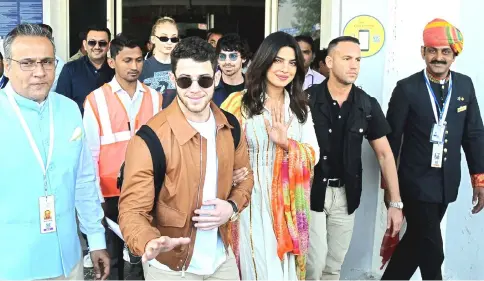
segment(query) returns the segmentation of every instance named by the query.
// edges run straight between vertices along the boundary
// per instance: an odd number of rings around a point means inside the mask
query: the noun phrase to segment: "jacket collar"
[[[166,109],[162,110],[166,112],[165,116],[179,144],[183,145],[198,134],[198,131],[193,128],[189,123],[186,118],[179,105],[177,96],[172,103]],[[233,128],[229,123],[223,112],[212,102],[210,102],[210,107],[216,123],[217,131],[224,127]]]

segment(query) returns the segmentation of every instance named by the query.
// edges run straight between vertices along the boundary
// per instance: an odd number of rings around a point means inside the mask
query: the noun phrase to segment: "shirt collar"
[[[115,75],[112,80],[109,83],[112,89],[112,91],[116,93],[121,90],[125,91],[121,86],[117,80]],[[137,81],[136,92],[145,92],[145,90],[140,81],[139,80]]]
[[[314,76],[313,70],[310,68],[309,68],[305,76],[306,78],[310,76]]]
[[[174,135],[177,139],[180,145],[184,144],[194,137],[198,132],[192,127],[186,118],[179,105],[177,98],[175,98],[171,104],[166,109],[162,110],[166,117],[167,122],[169,123]],[[221,109],[212,101],[210,103],[210,107],[216,124],[217,130],[222,127],[226,126],[231,129],[233,128],[228,121]]]
[[[102,65],[99,69],[96,68],[90,60],[88,56],[89,55],[86,55],[82,57],[82,58],[91,70],[96,73],[105,71],[108,68],[110,68],[108,64],[107,63],[107,57],[105,60]]]
[[[334,100],[331,95],[328,87],[326,79],[323,83],[326,95],[326,98],[328,103],[332,103]],[[355,96],[355,87],[357,87],[353,84],[347,99],[345,102],[352,103],[354,102]]]
[[[45,102],[50,96],[50,92],[45,101],[39,103],[37,102],[24,97],[18,94],[13,88],[11,84],[12,83],[8,83],[4,89],[4,90],[12,95],[20,108],[22,109],[22,108],[40,112],[44,110],[46,104],[49,104]]]

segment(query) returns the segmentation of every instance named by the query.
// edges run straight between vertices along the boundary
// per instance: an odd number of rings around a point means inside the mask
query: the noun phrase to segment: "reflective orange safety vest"
[[[120,195],[120,191],[117,186],[117,179],[120,168],[125,159],[125,155],[128,143],[131,138],[139,128],[160,111],[162,106],[162,95],[142,83],[144,90],[140,108],[135,119],[135,123],[131,124],[126,110],[118,96],[112,90],[110,84],[104,84],[101,88],[97,89],[87,96],[86,101],[90,103],[99,126],[100,132],[99,176],[101,189],[104,197],[116,197]]]

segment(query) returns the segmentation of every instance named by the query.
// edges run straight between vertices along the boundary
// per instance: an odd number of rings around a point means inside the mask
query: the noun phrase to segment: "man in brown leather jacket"
[[[180,42],[171,53],[172,70],[171,79],[176,85],[177,99],[168,107],[151,119],[147,124],[159,137],[166,157],[166,171],[164,183],[155,203],[152,158],[146,143],[138,135],[130,141],[127,151],[123,186],[119,202],[119,219],[121,230],[126,242],[133,253],[144,257],[145,279],[177,279],[181,278],[205,280],[210,279],[239,279],[238,271],[234,255],[229,245],[229,235],[228,222],[237,218],[239,213],[249,204],[253,185],[253,177],[250,167],[246,139],[242,136],[236,148],[231,131],[232,127],[227,119],[227,113],[222,112],[211,100],[214,92],[214,86],[220,81],[220,72],[215,73],[217,62],[215,51],[208,43],[199,38],[191,37]],[[233,171],[244,167],[250,170],[247,177],[235,185],[232,184]]]

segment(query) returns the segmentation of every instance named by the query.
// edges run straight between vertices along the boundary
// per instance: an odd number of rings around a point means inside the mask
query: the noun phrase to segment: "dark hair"
[[[51,43],[55,54],[56,49],[52,35],[48,30],[44,28],[37,24],[23,23],[18,25],[9,32],[6,36],[3,41],[3,48],[5,55],[6,59],[11,59],[12,55],[12,49],[14,41],[17,37],[23,36],[27,36],[42,37],[48,39]]]
[[[117,56],[122,49],[127,48],[131,49],[139,47],[141,50],[141,46],[137,43],[135,39],[127,35],[121,34],[119,34],[111,41],[110,46],[110,54],[113,59]]]
[[[320,61],[324,63],[322,64],[326,64],[325,59],[328,55],[328,49],[326,48],[322,49],[324,50],[320,50],[316,51],[316,54],[313,63],[315,67],[319,67],[319,63]]]
[[[40,26],[44,29],[48,31],[52,34],[53,34],[53,30],[51,26],[47,24],[41,23],[38,25]]]
[[[192,59],[197,62],[204,62],[208,61],[211,62],[214,73],[217,66],[217,60],[214,48],[206,41],[199,37],[189,37],[180,41],[171,52],[171,58],[172,72],[175,74],[178,60],[183,59]]]
[[[102,27],[94,25],[92,25],[88,27],[86,32],[85,34],[85,38],[83,39],[87,40],[87,35],[88,37],[89,32],[93,31],[102,32],[106,32],[108,36],[108,40],[111,40],[111,34],[110,30],[106,27]]]
[[[206,38],[208,40],[211,35],[214,34],[219,34],[223,36],[225,34],[220,30],[215,28],[211,28],[213,29],[208,30]]]
[[[230,34],[224,35],[218,42],[216,48],[216,54],[218,55],[222,51],[236,52],[240,52],[241,56],[241,58],[246,60],[246,64],[247,62],[248,54],[250,53],[249,46],[242,40],[238,34],[232,33]]]
[[[87,35],[87,33],[88,32],[82,31],[78,33],[78,37],[80,41],[81,39],[81,41],[85,39]]]
[[[290,102],[289,106],[291,110],[296,116],[299,122],[303,123],[306,121],[308,113],[307,102],[307,96],[302,89],[305,77],[304,60],[302,53],[296,40],[289,34],[282,32],[275,32],[266,37],[256,52],[247,72],[245,77],[247,93],[242,96],[242,112],[248,114],[248,118],[253,116],[262,114],[264,107],[266,86],[267,72],[272,65],[280,49],[284,47],[290,47],[295,51],[296,59],[296,65],[297,69],[293,81],[286,86],[286,90],[289,92]]]
[[[0,54],[0,60],[3,60],[3,56],[1,51]],[[0,63],[1,63],[1,62],[0,61]]]
[[[341,36],[332,40],[329,44],[327,49],[328,55],[339,43],[344,42],[352,42],[359,45],[360,43],[358,39],[354,37],[350,36]]]
[[[246,65],[252,58],[253,54],[250,47],[248,40],[245,38],[242,39],[244,46],[244,47],[246,51],[246,55],[245,60],[246,58]]]
[[[310,45],[311,47],[311,51],[314,51],[314,41],[312,37],[307,35],[298,35],[300,36],[296,36],[295,39],[298,42],[304,42]]]

